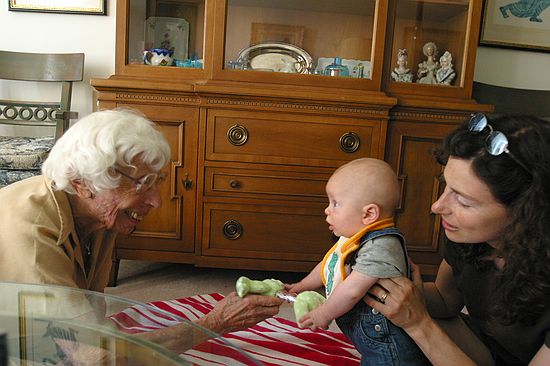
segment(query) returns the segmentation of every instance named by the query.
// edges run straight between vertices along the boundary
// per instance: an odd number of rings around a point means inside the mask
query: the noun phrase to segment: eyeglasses
[[[152,188],[152,187],[161,183],[167,178],[163,173],[150,173],[143,176],[137,179],[123,172],[116,168],[113,168],[116,172],[129,179],[133,182],[137,193],[145,192]]]
[[[476,113],[472,115],[468,125],[468,130],[472,132],[481,132],[488,127],[490,132],[485,141],[485,148],[490,155],[497,156],[505,153],[520,166],[530,175],[532,174],[524,163],[523,163],[509,151],[508,146],[509,142],[505,134],[499,131],[493,130],[492,126],[488,122],[487,117],[482,113]]]

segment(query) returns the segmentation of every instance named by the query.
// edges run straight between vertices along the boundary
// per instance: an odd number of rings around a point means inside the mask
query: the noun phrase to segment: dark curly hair
[[[435,152],[439,164],[446,165],[449,156],[471,160],[474,172],[489,188],[496,200],[506,206],[512,222],[507,226],[502,234],[503,247],[498,253],[505,261],[501,284],[491,313],[494,318],[504,324],[510,324],[517,321],[529,324],[533,324],[549,306],[550,296],[550,122],[535,117],[522,115],[510,115],[487,119],[494,131],[502,131],[509,141],[508,149],[529,171],[525,169],[506,153],[496,156],[489,154],[485,147],[489,128],[478,133],[468,131],[468,122],[462,124],[446,138],[442,149]],[[458,246],[464,260],[482,270],[488,270],[492,263],[482,259],[495,251],[487,243],[479,244],[462,244]]]

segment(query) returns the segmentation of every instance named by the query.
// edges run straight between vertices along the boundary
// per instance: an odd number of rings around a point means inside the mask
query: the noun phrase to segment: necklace
[[[91,254],[92,240],[89,240],[84,243],[84,254],[89,257]]]

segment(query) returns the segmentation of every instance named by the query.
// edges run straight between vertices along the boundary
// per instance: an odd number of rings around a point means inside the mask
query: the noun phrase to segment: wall
[[[115,0],[107,0],[108,16],[17,12],[8,11],[8,0],[1,0],[0,5],[0,49],[31,52],[85,52],[85,68],[84,81],[76,84],[73,96],[73,109],[79,112],[81,117],[93,111],[93,98],[92,89],[89,83],[90,78],[100,78],[107,77],[114,73],[115,39]],[[550,53],[542,53],[501,49],[496,48],[480,47],[477,53],[475,80],[484,83],[510,87],[529,89],[550,90]],[[16,82],[10,83],[1,82],[0,87],[0,98],[19,97],[22,93],[28,98],[35,95],[40,99],[45,95],[58,92],[38,84],[34,89],[22,88]]]
[[[477,53],[474,80],[480,82],[493,85],[523,89],[546,90],[550,90],[550,53],[511,50],[507,49],[488,47],[479,47]]]
[[[81,118],[93,111],[93,90],[89,82],[90,78],[101,78],[111,76],[114,72],[115,28],[115,0],[107,0],[107,16],[24,12],[14,12],[8,10],[8,0],[1,0],[0,5],[0,49],[5,50],[27,52],[56,52],[61,53],[84,52],[85,58],[84,81],[75,84],[73,91],[72,109],[79,112]],[[48,95],[54,95],[55,100],[61,92],[60,88],[36,83],[33,88],[23,87],[22,82],[9,82],[1,81],[0,86],[0,98],[9,99],[23,98],[31,100],[51,100]]]

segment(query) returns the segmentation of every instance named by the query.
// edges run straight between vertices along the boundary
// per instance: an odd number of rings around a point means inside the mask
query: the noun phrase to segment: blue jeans
[[[412,339],[400,328],[394,325],[381,314],[367,305],[364,301],[360,301],[352,310],[336,320],[337,324],[345,335],[349,338],[361,355],[361,366],[372,365],[417,366],[431,365],[430,363]]]

